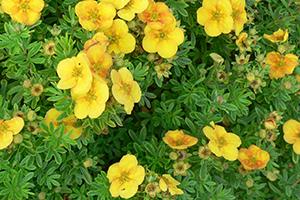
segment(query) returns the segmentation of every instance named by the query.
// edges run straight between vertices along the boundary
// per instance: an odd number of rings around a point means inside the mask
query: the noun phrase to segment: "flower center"
[[[4,121],[0,121],[0,133],[6,132],[8,130],[9,126],[7,126],[7,125]]]
[[[129,95],[131,94],[131,85],[123,82],[122,85],[122,87],[126,94]]]
[[[162,32],[160,33],[159,34],[159,38],[164,39],[166,36],[166,34]]]
[[[87,93],[87,97],[86,98],[89,102],[94,101],[98,100],[97,99],[97,97],[93,90],[91,90],[91,91]]]
[[[129,172],[122,172],[121,177],[120,175],[119,181],[122,183],[128,182],[132,179],[129,177]]]
[[[98,9],[93,10],[90,14],[89,19],[92,20],[93,23],[99,23],[97,22],[101,21],[101,16],[98,15],[99,11],[98,13]]]
[[[112,43],[117,43],[119,41],[120,37],[116,35],[113,35],[109,36],[109,41]]]
[[[183,143],[182,139],[177,140],[175,142],[177,147],[178,146],[179,146],[183,144]]]
[[[79,67],[75,67],[72,72],[72,76],[75,77],[81,77],[82,75],[82,69]],[[77,64],[80,66],[81,64],[82,63]]]
[[[218,137],[218,143],[219,145],[217,146],[221,147],[225,146],[227,143],[226,139],[224,137],[220,137],[219,139]]]
[[[23,11],[27,11],[25,10],[29,9],[29,2],[30,1],[26,0],[20,3],[20,9],[22,9]]]
[[[285,66],[285,57],[283,56],[282,55],[278,64],[280,68],[281,67]]]
[[[212,19],[216,21],[220,21],[223,16],[222,12],[219,10],[217,10],[213,12],[212,15]]]
[[[239,10],[233,10],[232,13],[232,18],[235,20],[239,19],[240,14]]]
[[[250,160],[254,165],[257,161],[257,160],[255,156],[254,156],[250,158]]]
[[[158,13],[154,12],[153,14],[152,12],[151,19],[153,21],[157,21],[158,19]]]

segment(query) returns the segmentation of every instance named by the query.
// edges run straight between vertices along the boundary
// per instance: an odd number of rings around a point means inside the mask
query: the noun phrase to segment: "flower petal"
[[[24,126],[24,120],[20,117],[15,117],[11,119],[4,122],[8,127],[8,130],[12,132],[13,136],[14,135],[18,134],[23,128]]]
[[[169,39],[167,40],[163,40],[159,42],[157,47],[158,49],[158,53],[161,57],[166,58],[170,58],[176,55],[178,48],[178,47],[175,41]]]

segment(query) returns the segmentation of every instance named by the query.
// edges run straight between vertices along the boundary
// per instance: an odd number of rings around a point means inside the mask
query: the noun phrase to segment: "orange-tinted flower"
[[[271,79],[276,79],[281,78],[287,75],[292,74],[294,70],[298,64],[298,58],[296,55],[292,54],[283,55],[277,52],[271,52],[267,54],[266,61],[267,64],[270,65],[270,73],[269,75]]]
[[[244,169],[249,170],[261,169],[265,168],[270,159],[270,157],[269,153],[261,149],[255,145],[251,145],[248,149],[244,148],[239,149],[239,153],[238,158],[242,165],[243,165]]]
[[[181,130],[175,130],[173,131],[168,131],[163,138],[163,141],[169,146],[174,149],[180,149],[178,150],[186,149],[194,145],[198,142],[198,139],[192,136],[186,134]]]
[[[151,27],[157,29],[161,28],[166,25],[169,24],[173,23],[176,21],[174,16],[173,15],[170,11],[169,7],[164,3],[162,2],[158,2],[156,3],[152,1],[149,1],[149,5],[147,9],[139,15],[139,19]]]
[[[108,38],[104,34],[103,32],[97,32],[93,37],[93,38],[87,41],[84,46],[84,52],[86,53],[89,60],[91,64],[90,68],[94,76],[97,76],[101,78],[105,78],[108,74],[108,72],[113,63],[111,55],[106,52],[109,42]]]

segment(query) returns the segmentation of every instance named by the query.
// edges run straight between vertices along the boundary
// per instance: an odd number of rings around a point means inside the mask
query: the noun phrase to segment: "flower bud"
[[[179,156],[176,152],[170,152],[169,156],[171,160],[177,160]]]
[[[93,160],[90,158],[86,159],[83,163],[84,167],[87,168],[91,167],[93,164]]]
[[[31,95],[36,97],[40,96],[43,92],[43,85],[39,84],[34,84],[31,89]]]
[[[246,186],[249,188],[253,187],[254,183],[253,179],[248,179],[246,182]]]
[[[31,110],[29,111],[28,111],[27,115],[27,119],[30,121],[34,121],[36,119],[37,115],[35,111]]]
[[[24,80],[23,85],[24,88],[30,88],[32,85],[31,81],[28,79],[26,80]]]
[[[267,130],[272,130],[277,128],[277,125],[275,119],[271,118],[269,118],[264,121],[264,125]]]
[[[18,144],[22,143],[23,139],[23,136],[20,134],[16,134],[18,135],[14,135],[13,140],[14,144]]]
[[[160,191],[161,191],[157,182],[151,182],[153,183],[148,183],[145,188],[145,192],[152,198],[155,198],[158,193],[160,193]]]
[[[46,198],[46,193],[44,192],[40,192],[38,195],[38,199],[41,200],[45,200]]]

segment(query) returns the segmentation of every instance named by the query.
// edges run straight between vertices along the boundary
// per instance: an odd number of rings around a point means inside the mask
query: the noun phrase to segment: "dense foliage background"
[[[225,200],[238,199],[300,199],[300,172],[299,157],[292,150],[291,146],[283,140],[281,126],[287,119],[300,119],[300,88],[294,74],[274,81],[269,79],[268,68],[262,68],[265,53],[278,49],[276,45],[262,38],[263,34],[275,32],[278,28],[288,29],[290,35],[288,43],[279,47],[296,55],[300,55],[300,8],[299,1],[287,0],[277,0],[247,1],[248,22],[243,30],[251,37],[251,49],[245,53],[249,56],[249,61],[240,59],[241,53],[235,43],[236,36],[232,33],[214,38],[207,36],[201,26],[196,23],[196,11],[201,5],[201,1],[191,0],[165,0],[185,30],[185,40],[176,57],[169,61],[172,65],[170,77],[158,78],[155,67],[162,59],[144,52],[140,45],[142,30],[140,22],[132,21],[129,26],[138,43],[135,52],[124,57],[114,57],[114,65],[118,67],[125,66],[129,68],[142,89],[142,99],[130,116],[125,114],[122,107],[111,102],[102,116],[97,119],[85,119],[80,121],[85,131],[79,139],[73,140],[63,133],[63,125],[57,128],[46,126],[42,121],[47,111],[54,106],[66,114],[72,113],[73,105],[68,92],[56,88],[57,81],[56,66],[62,59],[76,55],[83,47],[84,42],[93,36],[93,32],[88,32],[81,28],[74,11],[77,0],[46,0],[46,6],[43,11],[41,20],[35,26],[25,26],[11,21],[8,15],[0,14],[0,67],[1,71],[0,96],[0,118],[9,118],[15,115],[22,116],[25,120],[25,126],[22,132],[23,139],[20,144],[15,143],[5,150],[0,151],[0,198],[13,200],[24,199],[112,199],[108,190],[109,185],[105,173],[110,165],[120,160],[123,155],[129,152],[136,155],[141,165],[153,172],[160,174],[174,172],[173,166],[174,162],[168,155],[173,150],[163,143],[162,138],[167,130],[182,129],[199,139],[199,143],[189,150],[190,156],[188,160],[191,166],[187,171],[187,176],[176,176],[185,194],[175,197],[182,200],[195,199]],[[212,121],[223,125],[227,130],[239,135],[242,140],[242,147],[247,147],[251,144],[256,144],[270,153],[271,160],[265,169],[246,173],[240,170],[238,161],[232,162],[212,156],[205,160],[198,156],[198,147],[208,142],[201,129]],[[282,117],[277,123],[277,129],[270,131],[264,128],[264,122],[274,110]],[[215,52],[224,58],[224,63],[216,63],[209,55]],[[149,199],[145,192],[140,192],[133,199]],[[255,82],[247,80],[249,73],[255,74]],[[42,84],[41,93],[35,90],[35,84]],[[92,161],[92,166],[86,167],[86,160]],[[50,41],[54,41],[54,47],[49,47]],[[49,55],[49,51],[55,50],[55,55]]]

